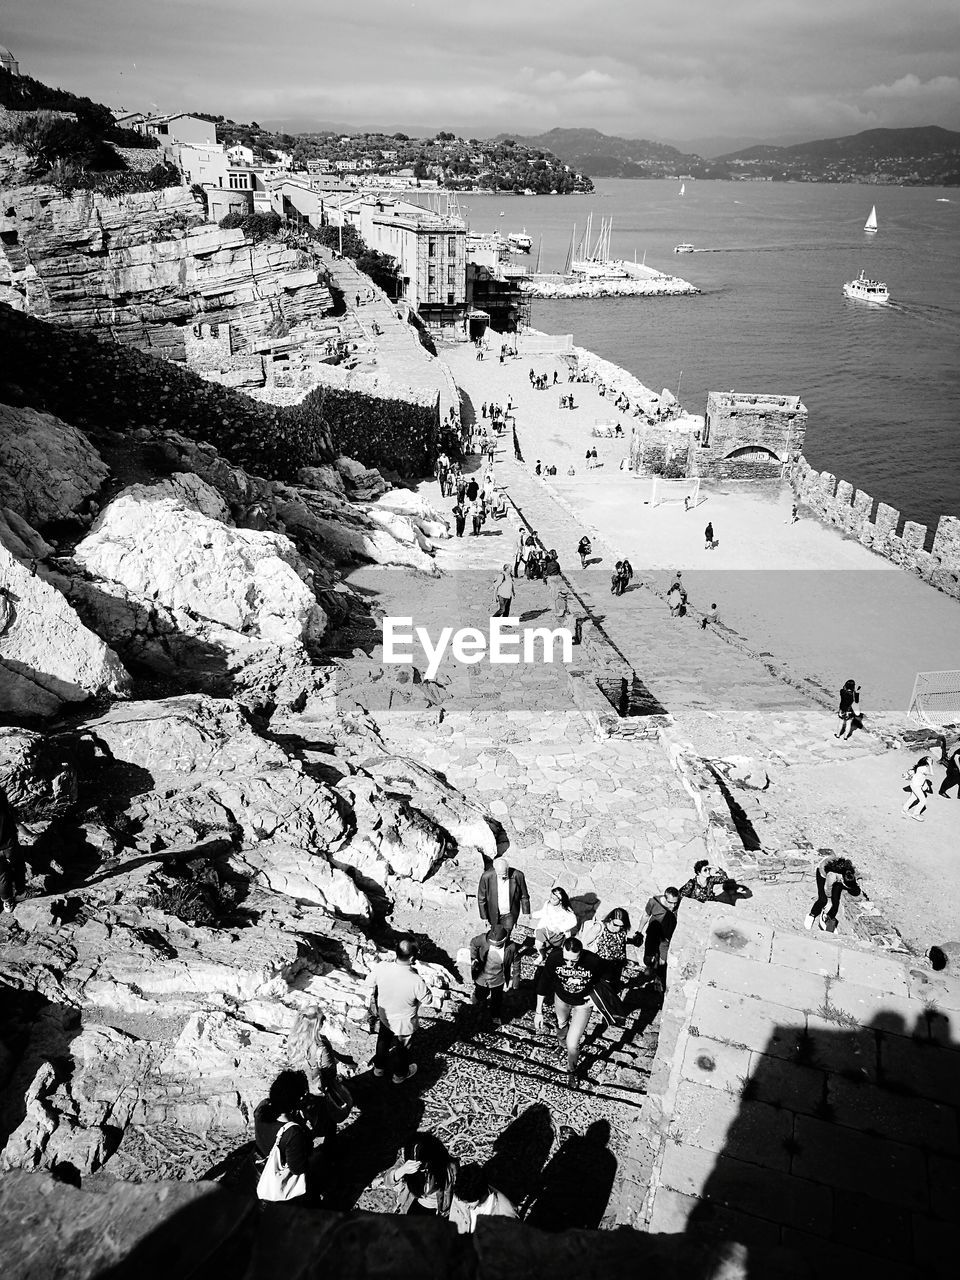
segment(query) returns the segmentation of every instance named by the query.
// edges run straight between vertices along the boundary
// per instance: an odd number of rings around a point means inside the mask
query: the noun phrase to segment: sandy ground
[[[504,403],[510,393],[516,405],[517,432],[524,458],[532,471],[537,460],[557,466],[558,475],[545,483],[612,552],[627,554],[638,574],[659,578],[681,568],[693,605],[703,609],[716,601],[722,620],[750,641],[752,647],[834,691],[851,675],[863,685],[863,709],[906,712],[917,672],[960,669],[960,605],[813,518],[790,523],[791,493],[765,485],[702,483],[698,507],[686,513],[682,503],[651,506],[653,482],[628,472],[631,417],[616,410],[592,383],[572,383],[535,392],[529,384],[528,369],[566,377],[567,363],[559,356],[531,355],[499,364],[493,353],[480,363],[467,346],[443,353],[480,417],[482,397]],[[596,438],[591,433],[596,423],[621,421],[625,439]],[[708,519],[713,525],[717,549],[706,550],[703,535]],[[603,467],[587,470],[584,454],[593,446]],[[559,409],[558,396],[572,391],[577,409]],[[608,575],[611,567],[606,556],[593,568]],[[669,484],[672,497],[682,497],[685,485]],[[574,547],[559,550],[568,565],[573,559]]]

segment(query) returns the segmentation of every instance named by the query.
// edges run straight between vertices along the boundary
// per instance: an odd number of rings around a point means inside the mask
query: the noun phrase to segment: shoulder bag
[[[257,1195],[260,1200],[271,1202],[279,1202],[292,1200],[306,1194],[306,1182],[305,1175],[292,1173],[290,1169],[282,1163],[279,1147],[281,1137],[288,1128],[293,1127],[293,1122],[288,1121],[281,1126],[257,1184]]]

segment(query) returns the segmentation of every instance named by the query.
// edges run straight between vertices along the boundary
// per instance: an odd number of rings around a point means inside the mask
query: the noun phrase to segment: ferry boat
[[[875,303],[885,303],[889,301],[890,295],[886,283],[866,278],[862,269],[859,275],[855,280],[844,283],[843,290],[844,294],[847,298]]]
[[[526,232],[525,226],[521,233],[509,233],[508,238],[511,248],[524,253],[530,253],[532,246],[532,238]]]
[[[678,254],[683,253],[691,253],[695,251],[694,245],[689,243],[684,242],[674,247],[674,253]]]

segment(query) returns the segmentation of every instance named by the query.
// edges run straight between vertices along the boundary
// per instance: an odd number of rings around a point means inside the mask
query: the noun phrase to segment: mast
[[[541,233],[538,246],[538,250],[535,267],[535,274],[540,272],[543,237]]]
[[[573,230],[564,263],[563,272],[564,276],[569,273],[572,263],[576,238],[576,223],[574,223]]]

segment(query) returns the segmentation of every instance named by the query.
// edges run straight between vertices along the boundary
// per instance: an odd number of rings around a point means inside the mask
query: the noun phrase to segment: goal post
[[[692,510],[700,503],[700,477],[690,477],[679,479],[666,479],[660,476],[653,477],[650,503],[652,507],[667,505],[685,505]]]
[[[960,724],[960,671],[917,672],[908,711],[908,715],[927,728],[938,728],[943,726]]]

